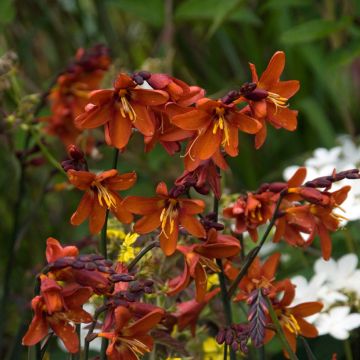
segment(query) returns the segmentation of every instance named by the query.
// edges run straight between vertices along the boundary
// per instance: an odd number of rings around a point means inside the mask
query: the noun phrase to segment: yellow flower
[[[223,351],[223,346],[218,344],[214,338],[210,337],[203,342],[203,344],[204,360],[223,360],[224,356]]]
[[[139,236],[139,234],[135,233],[128,233],[125,237],[121,245],[120,250],[118,257],[118,261],[124,263],[126,263],[134,259],[136,255],[140,248],[136,247],[134,249],[133,245]]]
[[[213,273],[215,274],[208,275],[207,282],[207,291],[208,291],[214,286],[218,286],[219,284],[219,278],[217,273]]]

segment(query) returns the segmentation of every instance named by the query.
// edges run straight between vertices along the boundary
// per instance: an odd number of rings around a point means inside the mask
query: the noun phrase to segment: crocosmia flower
[[[67,172],[69,180],[75,187],[85,192],[76,211],[71,218],[71,224],[78,225],[82,223],[85,219],[89,218],[89,224],[90,232],[94,234],[99,232],[103,226],[105,221],[106,211],[109,210],[116,216],[118,220],[124,223],[130,223],[133,218],[132,214],[122,205],[122,200],[116,191],[128,189],[133,186],[137,178],[134,172],[131,173],[119,174],[117,170],[113,169],[97,175],[87,171],[82,171],[70,170]]]

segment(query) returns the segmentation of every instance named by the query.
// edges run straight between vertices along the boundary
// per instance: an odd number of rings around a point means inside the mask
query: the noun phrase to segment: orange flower
[[[148,90],[139,88],[136,82],[128,75],[121,73],[115,82],[114,89],[110,89],[94,91],[90,96],[89,103],[86,107],[84,113],[76,118],[75,123],[80,129],[90,129],[105,125],[105,139],[108,145],[123,149],[128,143],[131,133],[133,127],[137,128],[144,136],[152,136],[154,133],[154,125],[149,112],[149,106],[156,106],[166,103],[168,99],[168,93],[158,90]]]
[[[205,295],[204,300],[198,303],[195,299],[184,302],[178,303],[176,307],[176,311],[170,315],[176,318],[179,331],[181,331],[190,325],[191,332],[193,336],[195,336],[196,324],[201,312],[211,299],[215,296],[220,292],[220,288],[216,288],[211,291]]]
[[[295,296],[295,292],[293,292],[291,296],[284,296],[281,301],[273,304],[274,309],[284,333],[286,339],[294,353],[296,352],[296,337],[301,336],[313,338],[318,336],[318,332],[315,326],[306,321],[304,318],[312,315],[321,311],[323,304],[319,302],[310,302],[302,303],[292,307],[289,307]],[[271,340],[275,333],[272,330],[266,329],[265,343]],[[284,351],[285,356],[288,358],[288,354]]]
[[[326,261],[330,258],[332,250],[332,242],[328,231],[335,231],[338,229],[340,222],[344,217],[332,211],[337,208],[344,202],[351,187],[346,186],[332,193],[326,192],[322,192],[316,191],[322,196],[316,197],[316,201],[321,201],[319,204],[313,203],[297,206],[291,206],[284,210],[285,214],[277,220],[276,227],[276,232],[273,239],[274,242],[278,242],[283,237],[289,244],[299,246],[309,246],[313,241],[316,235],[319,235],[322,255]],[[296,189],[289,189],[290,194],[293,193],[300,197],[302,193],[308,195],[307,197],[310,201],[309,194],[314,198],[315,191],[311,188],[306,191],[306,188],[300,188]],[[308,239],[305,241],[301,233],[305,233],[310,234]]]
[[[252,73],[252,80],[256,87],[249,86],[249,92],[244,94],[245,99],[249,101],[253,116],[261,121],[263,126],[260,131],[256,134],[255,141],[255,148],[260,148],[264,143],[267,133],[265,121],[269,121],[275,128],[284,128],[290,131],[294,131],[297,127],[297,111],[288,109],[288,99],[292,97],[299,89],[300,85],[297,80],[284,81],[280,81],[280,77],[283,71],[285,64],[285,54],[281,51],[277,51],[271,59],[266,69],[259,79],[256,70],[255,65],[250,63],[250,69]]]
[[[48,123],[46,130],[49,134],[58,136],[66,146],[72,144],[77,143],[81,130],[77,129],[74,124],[75,117],[82,113],[86,104],[88,103],[90,92],[98,88],[103,77],[110,64],[110,59],[107,48],[102,45],[98,45],[88,50],[79,49],[76,55],[75,61],[58,77],[55,85],[51,90],[48,98],[51,104],[51,109],[52,115],[47,117],[43,117],[42,120]]]
[[[191,234],[201,238],[206,236],[206,232],[200,222],[194,215],[203,212],[205,205],[202,200],[198,200],[179,198],[179,194],[176,194],[176,188],[169,193],[166,184],[162,182],[157,185],[156,192],[157,196],[151,198],[147,198],[136,196],[127,197],[124,201],[124,206],[131,212],[135,214],[143,215],[143,217],[135,223],[134,231],[140,234],[150,233],[156,229],[161,227],[160,240],[160,247],[167,256],[171,255],[175,252],[180,224]]]
[[[133,219],[132,214],[123,207],[121,198],[116,191],[129,189],[136,181],[137,175],[133,172],[119,175],[116,169],[112,169],[97,175],[92,172],[71,170],[67,172],[69,180],[74,186],[86,192],[83,196],[77,209],[71,218],[71,225],[78,225],[85,221],[89,217],[89,227],[92,234],[98,233],[104,225],[106,212],[107,208],[116,216],[118,220],[124,223],[130,223]]]
[[[226,104],[220,100],[216,101],[211,99],[203,98],[197,102],[196,108],[172,117],[171,122],[180,128],[186,130],[197,131],[197,135],[189,144],[186,154],[193,162],[196,159],[205,160],[211,158],[222,146],[227,154],[234,157],[238,154],[238,131],[240,130],[247,133],[254,134],[260,130],[261,124],[256,120],[244,114],[238,109],[234,103]]]
[[[183,274],[176,278],[170,281],[170,290],[168,291],[168,295],[174,295],[185,289],[189,284],[192,277],[195,281],[196,291],[196,301],[200,302],[204,300],[206,294],[207,284],[207,274],[205,268],[209,268],[212,272],[219,272],[220,270],[214,261],[214,259],[220,259],[234,256],[238,254],[240,250],[240,245],[238,240],[232,236],[219,234],[213,228],[209,230],[206,242],[202,244],[196,244],[189,246],[182,246],[178,245],[177,248],[185,257],[185,264]]]
[[[92,321],[92,316],[82,309],[82,305],[89,299],[92,294],[91,288],[79,286],[75,284],[69,285],[63,288],[57,285],[55,281],[42,277],[42,289],[43,295],[33,298],[32,303],[32,308],[34,312],[34,317],[22,341],[23,345],[32,346],[39,342],[48,335],[49,326],[63,342],[67,350],[71,353],[76,353],[79,349],[79,340],[73,323],[88,323]]]
[[[106,354],[110,360],[139,360],[139,357],[152,350],[153,344],[153,339],[147,333],[158,324],[164,315],[164,311],[159,308],[155,309],[132,324],[129,323],[133,316],[131,312],[125,307],[120,306],[115,309],[115,327],[113,332],[102,332],[97,335],[111,340],[106,352]]]
[[[276,284],[274,283],[276,270],[278,266],[280,258],[280,253],[275,253],[268,258],[262,265],[259,257],[256,257],[250,266],[246,274],[241,281],[239,285],[240,293],[235,297],[235,301],[242,301],[246,300],[255,289],[266,289],[271,294],[268,296],[273,296],[276,291]],[[229,263],[225,268],[225,272],[228,277],[232,280],[236,278],[238,271],[235,271]]]
[[[246,231],[248,231],[253,241],[256,242],[258,238],[257,228],[271,219],[274,211],[275,203],[273,199],[274,194],[270,192],[263,192],[265,193],[255,194],[249,193],[245,196],[240,196],[233,205],[223,210],[224,217],[229,218],[236,218],[236,224],[235,231],[240,234]]]

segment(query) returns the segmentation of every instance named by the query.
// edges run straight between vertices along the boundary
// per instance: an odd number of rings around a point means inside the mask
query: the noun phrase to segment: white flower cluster
[[[307,169],[307,176],[305,182],[321,176],[331,175],[335,168],[337,172],[360,167],[360,146],[357,146],[351,138],[346,135],[341,135],[338,139],[339,146],[329,149],[319,148],[314,151],[313,156],[305,161],[304,165]],[[337,190],[346,185],[350,185],[352,188],[346,200],[341,206],[345,212],[344,216],[349,220],[352,221],[360,219],[360,181],[353,181],[345,179],[332,185],[332,191]],[[300,166],[290,166],[284,170],[283,177],[288,180]],[[345,225],[347,221],[342,221],[341,225]]]
[[[304,276],[296,276],[291,280],[296,286],[296,296],[292,304],[295,305],[305,302],[314,301],[321,301],[324,305],[322,312],[307,318],[307,320],[316,326],[320,335],[328,334],[336,339],[343,340],[347,339],[351,330],[360,327],[360,313],[350,313],[352,307],[357,307],[359,311],[360,297],[360,269],[357,269],[358,259],[356,255],[351,253],[342,257],[337,261],[331,259],[327,261],[320,259],[315,262],[314,267],[315,275],[308,281]]]

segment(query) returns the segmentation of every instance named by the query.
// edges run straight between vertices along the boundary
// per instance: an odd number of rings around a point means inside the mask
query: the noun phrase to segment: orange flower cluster
[[[283,238],[287,243],[293,246],[306,247],[311,245],[318,234],[320,241],[323,259],[327,260],[331,257],[332,244],[329,232],[333,232],[338,229],[344,216],[335,211],[341,209],[341,205],[346,199],[351,186],[345,186],[339,190],[333,192],[329,191],[333,182],[341,180],[346,177],[352,179],[359,178],[359,170],[355,169],[328,176],[326,181],[327,187],[324,186],[323,178],[319,178],[302,185],[306,176],[306,168],[300,168],[287,183],[279,183],[265,184],[255,192],[240,196],[234,204],[224,210],[224,217],[229,218],[235,218],[235,233],[241,234],[247,230],[255,243],[258,239],[257,228],[266,223],[274,216],[274,212],[281,192],[283,195],[275,224],[276,230],[273,241],[278,242]],[[325,187],[324,191],[317,189]]]
[[[84,111],[84,107],[88,103],[90,92],[97,89],[100,85],[105,73],[108,69],[111,62],[108,49],[102,45],[97,45],[92,48],[87,50],[79,49],[76,54],[74,62],[62,73],[58,77],[54,86],[50,91],[48,96],[51,106],[51,115],[41,119],[47,123],[46,130],[48,133],[59,137],[66,147],[71,144],[79,144],[81,130],[74,125],[74,119]]]
[[[140,283],[135,284],[136,290],[130,288],[129,283],[133,281],[134,277],[128,274],[126,269],[122,264],[112,267],[112,261],[106,260],[100,255],[93,254],[87,255],[79,255],[78,247],[72,246],[62,247],[56,239],[50,237],[47,241],[46,256],[48,264],[43,273],[39,276],[40,286],[40,295],[35,296],[32,301],[34,316],[27,332],[23,338],[23,344],[29,346],[37,344],[49,334],[49,327],[63,342],[67,350],[71,353],[79,352],[79,340],[73,323],[89,323],[93,321],[92,315],[83,310],[82,306],[94,294],[106,294],[109,298],[107,305],[109,311],[103,325],[103,331],[97,335],[111,339],[107,352],[110,359],[126,360],[131,359],[137,360],[138,356],[150,351],[152,347],[152,338],[147,333],[161,321],[165,311],[154,306],[146,309],[147,314],[139,314],[137,308],[142,305],[136,301],[144,290],[149,291],[149,282],[144,283],[145,287]]]
[[[237,156],[239,143],[238,138],[238,131],[256,135],[256,147],[259,148],[265,142],[267,121],[277,128],[283,128],[293,131],[297,125],[297,112],[288,109],[287,100],[299,90],[299,81],[279,81],[285,64],[285,54],[280,51],[275,53],[263,75],[258,80],[254,66],[250,66],[253,76],[253,83],[242,86],[239,91],[232,91],[218,101],[204,97],[204,90],[196,86],[190,86],[180,80],[165,74],[153,74],[143,71],[129,75],[121,73],[115,81],[113,89],[96,90],[92,92],[85,107],[85,112],[76,117],[75,124],[79,129],[91,129],[104,126],[106,144],[122,150],[127,146],[133,129],[144,135],[145,149],[149,152],[158,141],[172,155],[181,149],[180,142],[188,139],[185,155],[185,166],[188,171],[193,171],[205,161],[211,159],[218,166],[225,169],[227,166],[221,153],[223,151],[230,156]]]

